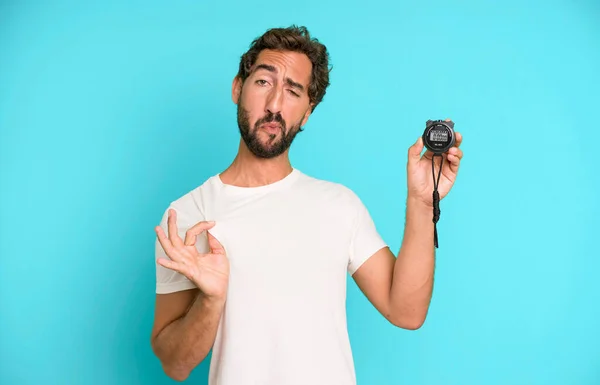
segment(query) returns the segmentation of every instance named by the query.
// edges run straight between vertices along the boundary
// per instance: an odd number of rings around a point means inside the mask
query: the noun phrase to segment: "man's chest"
[[[233,270],[262,273],[270,273],[294,269],[300,272],[315,269],[345,271],[347,265],[351,238],[352,224],[332,206],[318,202],[312,202],[298,199],[293,201],[253,200],[234,202],[216,203],[211,207],[206,209],[208,218],[217,222],[211,232],[224,246]]]

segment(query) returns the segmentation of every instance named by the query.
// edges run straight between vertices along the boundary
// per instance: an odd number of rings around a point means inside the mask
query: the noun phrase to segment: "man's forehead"
[[[309,58],[304,54],[299,52],[287,51],[263,50],[258,56],[255,64],[253,70],[261,69],[266,69],[276,73],[284,71],[287,76],[295,78],[295,80],[302,82],[308,82],[310,79],[312,68],[312,64]]]

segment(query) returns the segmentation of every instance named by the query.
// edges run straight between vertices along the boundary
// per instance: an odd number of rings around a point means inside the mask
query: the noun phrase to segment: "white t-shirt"
[[[225,185],[217,174],[197,188],[171,203],[170,208],[177,210],[179,233],[183,239],[188,228],[202,220],[213,220],[217,223],[209,232],[223,244],[230,263],[230,277],[226,304],[213,348],[209,376],[209,385],[351,385],[356,383],[353,359],[347,331],[346,314],[346,291],[347,273],[352,274],[375,252],[387,246],[378,233],[368,211],[357,196],[343,185],[314,178],[295,169],[283,179],[270,185],[250,188]],[[183,276],[157,264],[157,293],[169,293],[196,287]],[[199,237],[198,250],[207,253],[208,247],[205,237]],[[156,242],[156,258],[165,257],[162,247]],[[167,231],[166,210],[160,225]]]

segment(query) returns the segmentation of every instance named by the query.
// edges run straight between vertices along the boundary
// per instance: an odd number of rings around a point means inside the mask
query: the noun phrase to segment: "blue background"
[[[452,118],[464,136],[464,157],[456,186],[442,203],[435,291],[427,323],[418,332],[394,328],[383,319],[349,280],[349,325],[359,384],[600,384],[600,255],[597,248],[599,230],[598,117],[600,110],[600,5],[593,1],[387,1],[351,2],[310,0],[302,2],[105,1],[101,2],[2,2],[0,6],[0,154],[1,167],[0,384],[171,384],[148,344],[154,306],[154,227],[170,202],[226,167],[236,154],[239,138],[230,86],[240,57],[253,39],[270,27],[303,24],[330,49],[333,68],[331,88],[291,150],[293,164],[307,174],[347,184],[364,199],[385,239],[397,252],[402,237],[406,191],[406,150],[423,131],[426,119]],[[208,359],[192,375],[188,383],[206,384]]]

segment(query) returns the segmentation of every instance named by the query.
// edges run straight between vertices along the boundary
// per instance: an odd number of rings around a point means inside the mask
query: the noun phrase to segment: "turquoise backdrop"
[[[329,48],[333,67],[330,89],[291,151],[294,165],[310,175],[346,184],[363,198],[385,239],[397,252],[402,237],[406,191],[406,150],[423,131],[426,119],[452,118],[464,136],[464,157],[456,186],[441,204],[440,237],[434,297],[426,324],[418,332],[398,329],[385,322],[349,278],[348,316],[359,385],[413,384],[417,385],[600,384],[599,188],[598,161],[600,98],[600,4],[595,1],[316,1],[291,2],[123,1],[3,1],[0,5],[0,238],[0,383],[8,385],[98,385],[169,384],[149,346],[154,300],[154,230],[167,204],[225,168],[236,154],[239,138],[230,86],[240,57],[254,38],[273,26],[304,25]],[[188,384],[206,384],[207,360],[194,371]]]

